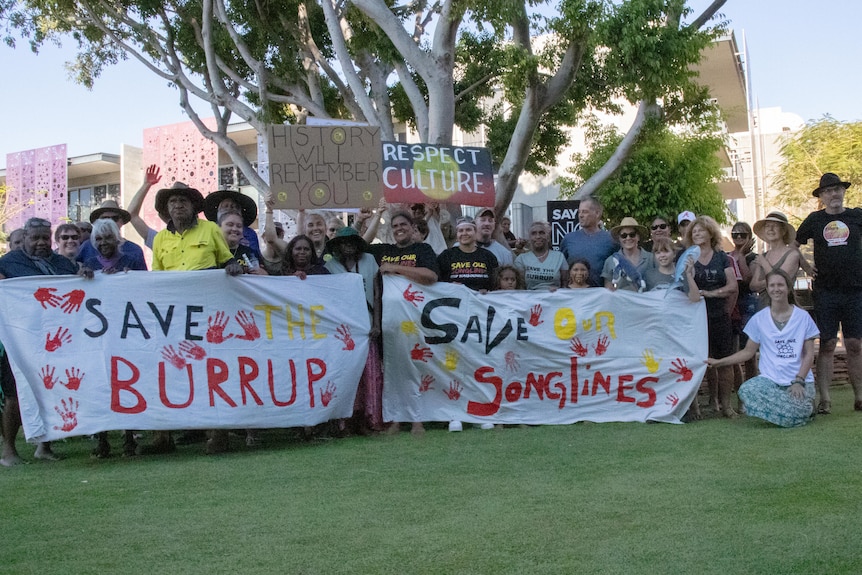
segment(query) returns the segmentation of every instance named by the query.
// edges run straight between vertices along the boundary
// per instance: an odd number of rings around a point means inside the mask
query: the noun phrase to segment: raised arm
[[[151,187],[159,183],[161,179],[160,170],[154,163],[146,169],[144,181],[141,186],[131,199],[127,208],[131,217],[130,222],[136,231],[145,241],[150,233],[155,231],[150,228],[140,215],[144,200]]]
[[[275,253],[270,255],[283,254],[287,247],[287,242],[277,236],[274,220],[273,212],[275,200],[273,196],[269,195],[265,200],[265,207],[266,205],[264,228],[262,236],[268,248]]]

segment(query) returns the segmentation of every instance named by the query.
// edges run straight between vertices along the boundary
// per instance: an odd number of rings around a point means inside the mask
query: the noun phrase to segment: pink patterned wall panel
[[[199,190],[204,196],[218,189],[218,148],[215,143],[203,137],[191,121],[177,124],[145,129],[143,140],[143,163],[144,167],[154,164],[160,167],[162,180],[149,194],[143,206],[142,214],[145,220],[152,228],[159,230],[165,227],[155,211],[154,201],[157,190],[171,187],[177,180]],[[203,121],[210,129],[215,129],[215,119],[209,119]]]
[[[7,188],[9,196],[9,205],[15,209],[23,206],[23,209],[10,219],[5,226],[7,232],[22,226],[25,221],[31,217],[41,217],[49,220],[55,225],[68,220],[67,179],[68,160],[66,144],[7,154]]]

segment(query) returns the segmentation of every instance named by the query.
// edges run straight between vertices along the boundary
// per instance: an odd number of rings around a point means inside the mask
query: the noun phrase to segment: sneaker
[[[458,421],[451,421],[449,424],[449,428],[448,428],[450,432],[459,432],[463,430],[462,422]]]
[[[490,423],[482,423],[479,427],[483,430],[487,430],[494,429],[494,424]]]

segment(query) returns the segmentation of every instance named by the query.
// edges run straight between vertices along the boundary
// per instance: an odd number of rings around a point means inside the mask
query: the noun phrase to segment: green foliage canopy
[[[782,163],[773,182],[778,192],[775,201],[800,217],[817,208],[818,201],[810,192],[816,188],[823,173],[832,172],[852,183],[845,196],[845,206],[862,206],[862,122],[841,122],[827,115],[820,119],[808,122],[802,130],[785,140],[781,148]]]
[[[717,184],[722,174],[720,161],[716,153],[723,144],[722,139],[710,132],[676,134],[660,121],[650,120],[640,134],[626,162],[600,186],[596,195],[604,205],[605,221],[615,224],[627,215],[633,217],[646,226],[657,216],[672,218],[681,211],[687,210],[711,216],[723,224],[727,219],[725,203],[718,190]],[[573,155],[574,167],[570,170],[571,176],[559,178],[562,198],[571,197],[582,183],[605,164],[624,136],[615,129],[601,126],[594,121],[588,132],[589,153]]]

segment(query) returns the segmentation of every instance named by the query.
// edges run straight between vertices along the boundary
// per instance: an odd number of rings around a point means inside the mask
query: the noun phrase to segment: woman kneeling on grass
[[[705,362],[713,367],[737,364],[753,357],[760,348],[759,368],[761,375],[748,380],[743,384],[738,393],[748,415],[760,418],[783,427],[796,427],[806,424],[811,418],[815,393],[813,376],[811,372],[814,356],[814,339],[819,336],[819,330],[808,313],[795,305],[795,299],[790,278],[784,271],[778,269],[766,274],[766,292],[769,306],[755,314],[749,321],[744,330],[749,339],[744,349],[728,357],[717,360],[710,358]]]

